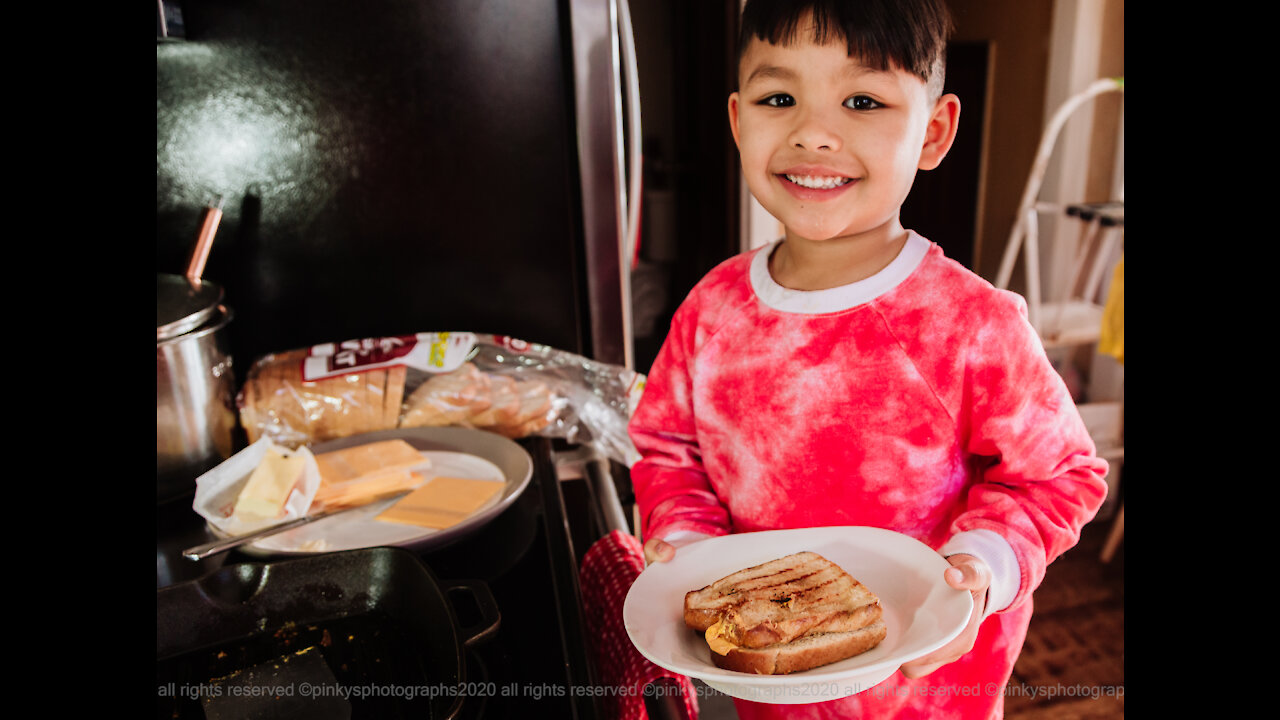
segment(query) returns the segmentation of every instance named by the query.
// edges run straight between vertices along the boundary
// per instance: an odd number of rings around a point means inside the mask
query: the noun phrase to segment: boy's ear
[[[734,92],[729,95],[728,102],[728,112],[731,131],[736,144],[740,149],[739,134],[739,110],[738,106],[740,99],[738,92]]]
[[[960,107],[959,99],[956,95],[949,93],[941,96],[936,102],[926,130],[925,138],[918,166],[922,170],[930,170],[936,168],[947,154],[956,137]]]

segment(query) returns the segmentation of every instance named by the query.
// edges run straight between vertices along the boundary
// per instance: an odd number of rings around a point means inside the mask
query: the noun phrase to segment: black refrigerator
[[[631,366],[630,273],[638,233],[639,111],[626,0],[159,0],[157,14],[157,272],[183,274],[208,205],[220,203],[223,214],[202,276],[222,286],[235,314],[226,335],[238,381],[262,354],[345,340],[446,330],[506,335],[622,366]],[[627,488],[617,466],[536,436],[520,441],[534,459],[534,478],[518,502],[471,538],[419,556],[444,583],[475,578],[491,587],[502,617],[496,637],[466,654],[467,675],[500,686],[578,687],[600,682],[584,618],[578,565],[587,548],[611,529],[626,528],[616,493]],[[157,582],[159,589],[265,560],[233,551],[206,565],[188,565],[174,554],[206,533],[189,506],[178,502],[157,509]],[[543,697],[469,697],[460,717],[525,717],[536,711],[563,717],[599,717],[597,701],[586,695]],[[175,709],[161,701],[161,716],[174,717]]]
[[[235,366],[241,371],[264,353],[350,339],[435,331],[467,331],[508,335],[624,366],[630,363],[628,248],[634,246],[637,155],[632,149],[640,116],[633,72],[628,72],[629,16],[616,0],[161,0],[159,17],[169,18],[157,44],[157,271],[182,274],[208,204],[221,202],[223,214],[203,276],[222,285],[235,317],[227,332]]]

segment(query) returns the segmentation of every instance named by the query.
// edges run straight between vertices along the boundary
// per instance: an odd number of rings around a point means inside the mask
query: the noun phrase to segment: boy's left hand
[[[969,590],[973,596],[974,606],[967,626],[956,638],[934,652],[911,661],[901,666],[900,671],[906,677],[912,679],[923,677],[967,654],[974,646],[985,605],[987,591],[992,579],[991,570],[985,562],[969,554],[956,554],[947,558],[952,566],[944,572],[944,579],[952,588]]]

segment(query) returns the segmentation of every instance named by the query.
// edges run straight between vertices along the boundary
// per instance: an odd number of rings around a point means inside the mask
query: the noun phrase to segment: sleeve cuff
[[[677,548],[683,547],[694,542],[708,538],[713,537],[711,534],[687,530],[677,530],[665,535],[661,539]]]
[[[962,553],[973,555],[986,563],[992,571],[992,581],[987,593],[986,607],[983,612],[983,619],[994,613],[1007,609],[1012,603],[1020,588],[1021,572],[1015,553],[1009,543],[997,533],[985,528],[957,533],[938,550],[944,557]]]

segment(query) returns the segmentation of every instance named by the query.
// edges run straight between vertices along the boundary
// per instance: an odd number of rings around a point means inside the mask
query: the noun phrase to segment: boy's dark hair
[[[748,0],[742,14],[738,53],[739,62],[753,37],[772,44],[786,45],[796,41],[801,22],[811,17],[815,27],[812,40],[820,45],[842,38],[846,43],[849,55],[878,70],[888,70],[895,66],[922,79],[936,97],[941,94],[945,73],[945,48],[953,27],[950,14],[943,0]]]

